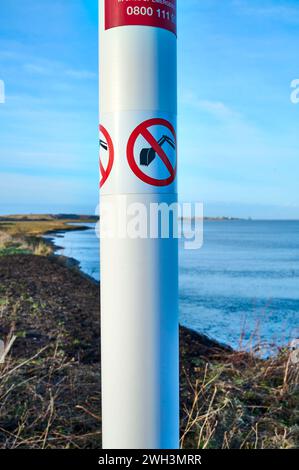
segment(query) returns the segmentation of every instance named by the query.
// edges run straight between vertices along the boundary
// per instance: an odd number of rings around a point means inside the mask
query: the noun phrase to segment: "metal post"
[[[153,205],[164,204],[168,208],[177,201],[177,148],[176,127],[177,105],[177,73],[176,0],[99,0],[100,12],[100,88],[101,206],[109,209],[101,213],[101,227],[114,227],[113,236],[101,233],[101,315],[103,447],[107,449],[174,449],[179,447],[178,306],[178,246],[176,238],[132,237],[128,231],[116,232],[115,227],[127,227],[134,211],[142,206],[148,214]]]

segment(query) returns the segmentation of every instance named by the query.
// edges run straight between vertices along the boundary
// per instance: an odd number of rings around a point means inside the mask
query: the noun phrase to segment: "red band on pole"
[[[177,25],[176,0],[105,0],[105,30],[121,26],[146,26],[162,28],[177,34]]]

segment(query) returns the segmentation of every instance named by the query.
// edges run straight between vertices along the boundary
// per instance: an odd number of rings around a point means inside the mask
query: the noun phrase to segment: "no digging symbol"
[[[112,170],[113,165],[114,161],[114,148],[112,140],[108,132],[103,125],[99,125],[100,135],[100,145],[101,149],[100,158],[100,174],[101,172],[100,189],[107,180]],[[107,154],[104,159],[104,154]]]
[[[127,156],[128,162],[132,170],[139,179],[150,185],[160,187],[167,186],[174,182],[176,177],[177,169],[176,140],[176,133],[174,127],[166,119],[155,118],[143,122],[134,130],[129,139],[127,147]],[[160,169],[158,171],[160,175],[162,172],[162,178],[157,178],[150,174],[152,169],[157,172],[158,164]],[[147,145],[143,145],[140,151],[140,145],[145,140]],[[153,169],[154,165],[156,165],[156,170]],[[145,171],[147,167],[150,171]]]

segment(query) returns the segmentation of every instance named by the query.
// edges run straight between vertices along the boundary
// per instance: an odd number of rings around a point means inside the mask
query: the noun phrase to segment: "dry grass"
[[[191,379],[189,373],[184,379],[184,397],[184,407],[182,411],[182,433],[181,444],[182,448],[261,449],[283,449],[298,448],[299,442],[299,366],[294,364],[290,360],[290,352],[284,352],[266,361],[245,353],[232,353],[224,354],[222,358],[217,357],[204,361],[199,359],[199,365],[193,369]]]
[[[53,251],[51,247],[47,244],[42,241],[38,241],[35,245],[32,246],[32,251],[34,255],[41,256],[47,256],[53,253]]]
[[[27,237],[39,237],[48,232],[63,230],[63,231],[70,230],[77,230],[84,229],[84,223],[95,222],[99,219],[95,216],[93,216],[70,214],[62,214],[58,215],[44,214],[31,214],[25,215],[20,215],[0,216],[0,232],[3,232],[15,238],[19,238],[23,239]],[[82,223],[82,227],[73,224]]]
[[[0,231],[0,246],[2,247],[6,247],[11,243],[12,239],[12,237],[7,233],[3,231]]]
[[[100,448],[101,442],[100,422],[98,417],[100,402],[99,369],[92,366],[82,365],[75,361],[67,359],[57,340],[56,347],[45,347],[28,359],[8,360],[4,365],[0,365],[0,448],[11,449],[29,448],[33,449],[56,448]]]
[[[10,235],[8,232],[0,230],[0,256],[7,255],[5,254],[26,253],[32,251],[27,240],[23,237],[15,236]]]
[[[291,364],[287,353],[267,361],[260,360],[252,357],[248,360],[247,354],[233,353],[221,358],[207,360],[198,358],[203,363],[197,367],[192,381],[188,375],[182,382],[181,398],[182,406],[181,435],[181,448],[188,449],[220,448],[251,449],[286,449],[297,448],[299,437],[298,414],[299,397],[298,392],[299,374],[298,367]],[[101,448],[100,391],[100,368],[98,363],[87,365],[67,358],[59,338],[55,344],[41,349],[31,357],[16,360],[10,358],[0,369],[0,448]]]
[[[78,226],[71,226],[72,220],[50,220],[46,221],[24,221],[0,222],[0,231],[4,232],[9,235],[13,237],[17,237],[21,238],[25,237],[40,236],[48,232],[53,232],[61,230],[78,230]],[[77,220],[72,222],[78,222]]]
[[[29,237],[19,232],[14,233],[13,235],[8,232],[4,231],[0,231],[0,256],[10,255],[24,253],[32,253],[39,256],[47,256],[53,253],[53,250],[50,244],[46,243],[43,239],[35,237]]]
[[[70,270],[56,258],[28,255],[11,256],[0,257],[0,339],[4,339],[8,349],[12,338],[16,337],[6,358],[5,364],[0,364],[0,448],[6,449],[19,448],[101,448],[100,420],[100,377],[99,354],[99,287],[79,274],[78,270]]]
[[[20,255],[0,258],[0,337],[6,341],[8,353],[5,364],[0,365],[0,448],[101,448],[100,379],[99,348],[99,315],[100,307],[98,286],[53,258]],[[264,360],[251,353],[235,352],[187,329],[181,328],[180,338],[181,372],[180,396],[181,400],[181,446],[186,449],[201,448],[239,449],[298,448],[299,440],[299,365],[291,363],[289,350],[282,350],[270,359]]]
[[[47,256],[52,254],[53,250],[49,243],[45,242],[41,237],[46,233],[71,230],[81,230],[85,228],[82,222],[82,226],[74,225],[70,225],[75,222],[78,223],[78,220],[64,219],[53,219],[53,216],[14,216],[12,220],[1,221],[0,217],[0,255],[27,253],[32,253],[39,256]],[[45,220],[35,220],[35,217],[38,218],[43,217]],[[18,220],[23,218],[26,220]],[[84,222],[88,222],[87,218]]]

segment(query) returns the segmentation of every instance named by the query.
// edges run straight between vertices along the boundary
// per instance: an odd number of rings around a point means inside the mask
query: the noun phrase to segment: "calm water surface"
[[[291,339],[299,337],[299,222],[294,221],[233,221],[217,222],[205,222],[204,233],[204,245],[199,251],[186,251],[180,242],[180,322],[185,325],[235,347],[247,346],[265,341],[283,345]],[[98,241],[94,229],[94,224],[90,224],[90,230],[60,234],[54,238],[54,243],[63,248],[57,249],[57,253],[77,259],[83,271],[98,280],[100,279]]]

